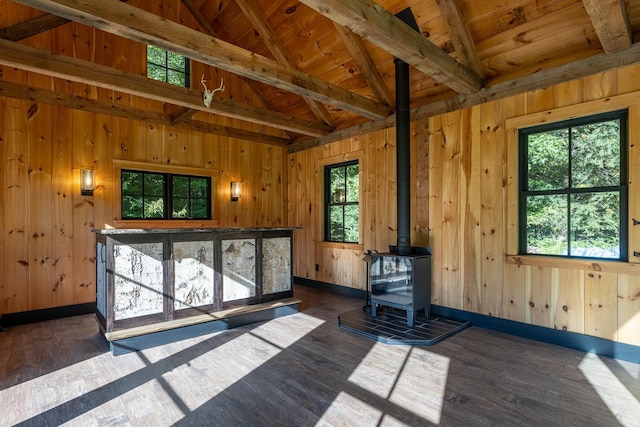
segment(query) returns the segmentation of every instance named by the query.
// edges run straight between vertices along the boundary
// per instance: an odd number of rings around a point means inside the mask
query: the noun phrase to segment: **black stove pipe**
[[[395,63],[396,113],[396,143],[397,191],[397,255],[409,255],[411,251],[410,230],[410,119],[409,68],[408,64],[401,60],[396,58]]]
[[[409,255],[412,251],[411,243],[410,208],[410,91],[409,65],[396,57],[395,60],[396,117],[397,195],[397,239],[396,254],[401,255]],[[419,27],[409,7],[400,12],[395,16],[419,33]]]

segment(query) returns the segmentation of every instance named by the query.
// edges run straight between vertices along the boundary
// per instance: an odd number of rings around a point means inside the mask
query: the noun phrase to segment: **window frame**
[[[169,71],[179,73],[184,75],[184,87],[191,88],[191,69],[190,58],[184,56],[153,45],[147,45],[146,55],[147,73],[147,77],[157,81],[161,81],[183,87],[169,81]],[[152,47],[164,52],[164,64],[159,64],[149,60],[149,47]],[[169,53],[182,57],[185,61],[185,65],[184,69],[177,69],[169,66]],[[161,68],[165,70],[165,78],[163,81],[149,76],[149,64]]]
[[[337,163],[333,163],[324,165],[323,193],[324,195],[324,220],[323,241],[328,243],[347,244],[360,244],[361,236],[361,179],[361,170],[360,159],[358,158]],[[332,240],[330,237],[330,212],[332,206],[353,206],[358,205],[358,240],[354,242],[344,240]],[[345,198],[344,202],[336,202],[332,201],[330,181],[331,170],[340,168],[344,168],[346,174],[346,167],[358,164],[358,196],[356,202],[348,202],[346,199],[346,187],[345,190]],[[344,209],[343,214],[342,223],[344,229]]]
[[[627,109],[623,109],[550,123],[531,126],[518,129],[518,249],[519,255],[530,256],[553,257],[564,259],[595,259],[603,261],[626,262],[628,255],[628,149],[629,127]],[[619,184],[614,186],[599,186],[576,188],[571,188],[571,158],[569,154],[567,169],[569,184],[568,188],[549,190],[531,190],[527,189],[528,181],[528,135],[535,134],[556,130],[567,129],[569,134],[569,145],[567,150],[571,153],[571,129],[576,127],[613,120],[620,120],[620,157]],[[575,194],[598,193],[617,192],[619,196],[619,253],[617,258],[571,255],[571,196]],[[566,214],[567,224],[567,255],[543,254],[527,253],[527,197],[531,195],[565,195],[569,197]]]
[[[142,170],[138,169],[122,168],[119,173],[119,192],[120,210],[119,215],[121,220],[126,221],[207,221],[213,220],[213,209],[212,184],[213,180],[211,176],[181,173],[163,172],[151,170]],[[155,218],[141,217],[123,217],[123,199],[125,195],[122,188],[122,177],[124,173],[135,173],[142,174],[143,187],[141,196],[144,204],[144,179],[145,175],[160,175],[164,177],[163,200],[163,216]],[[189,178],[189,194],[186,198],[191,204],[191,179],[201,179],[206,181],[206,191],[207,217],[172,217],[174,199],[173,188],[173,181],[174,177],[185,177]],[[201,201],[204,198],[196,198]]]

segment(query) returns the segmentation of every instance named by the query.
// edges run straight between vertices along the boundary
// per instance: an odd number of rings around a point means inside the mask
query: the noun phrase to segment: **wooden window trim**
[[[364,150],[358,150],[349,153],[321,158],[317,162],[317,173],[320,174],[319,185],[317,192],[316,206],[318,206],[317,212],[320,212],[319,225],[317,232],[316,241],[323,246],[328,247],[334,247],[359,250],[363,247],[363,236],[362,215],[359,216],[359,234],[358,243],[352,243],[330,242],[324,240],[325,234],[325,207],[324,170],[325,166],[357,160],[359,165],[359,173],[362,184],[362,177],[364,173],[364,166],[362,161],[364,157]],[[359,185],[359,204],[361,214],[365,208],[363,185]]]
[[[518,255],[518,200],[519,196],[518,185],[518,132],[520,128],[561,121],[581,116],[600,114],[626,108],[628,109],[627,157],[628,161],[628,220],[640,219],[640,158],[639,148],[632,142],[640,139],[640,123],[633,118],[640,117],[640,91],[637,91],[569,106],[546,110],[530,114],[505,119],[506,147],[507,162],[505,166],[506,190],[505,219],[505,245],[508,263],[514,264],[544,266],[555,266],[559,268],[568,268],[587,269],[584,264],[589,264],[591,260],[580,260],[576,263],[569,259],[539,256]],[[607,261],[606,264],[616,264],[616,268],[608,271],[628,271],[636,274],[640,273],[636,266],[640,264],[640,256],[634,256],[634,251],[640,251],[640,226],[628,226],[628,257],[627,264],[623,261]],[[595,264],[605,265],[605,261],[599,261]],[[530,258],[537,259],[533,263]],[[515,259],[522,260],[515,263]]]
[[[208,169],[197,168],[181,166],[168,166],[161,164],[157,164],[124,160],[113,160],[113,181],[114,195],[113,228],[213,228],[219,226],[219,221],[216,217],[217,211],[215,200],[218,172]],[[155,172],[208,177],[211,178],[211,201],[212,219],[207,220],[201,219],[174,219],[170,220],[166,219],[153,220],[137,219],[121,219],[121,190],[120,175],[122,169],[127,169],[138,170],[146,172]]]

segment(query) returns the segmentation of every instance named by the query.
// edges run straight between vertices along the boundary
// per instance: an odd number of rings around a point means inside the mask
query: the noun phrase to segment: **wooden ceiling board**
[[[591,22],[583,7],[575,4],[561,10],[545,19],[535,19],[491,37],[475,44],[480,59],[487,59],[497,55],[501,55],[524,46],[537,43],[554,45],[556,40],[566,42],[566,31],[578,26],[581,31],[587,27],[591,27],[589,33],[593,33]],[[574,41],[579,44],[587,40],[583,37],[579,37]],[[571,26],[566,25],[569,21],[573,22]]]
[[[498,75],[509,74],[520,68],[527,68],[535,64],[542,64],[552,58],[569,54],[569,53],[581,50],[599,49],[599,43],[592,27],[587,24],[580,27],[565,27],[564,31],[555,34],[555,36],[531,41],[500,53],[483,59],[483,66],[487,71],[487,77]]]
[[[472,35],[477,44],[490,37],[526,23],[532,20],[540,19],[566,7],[577,4],[582,5],[581,0],[565,0],[549,1],[523,0],[511,2],[505,2],[492,0],[488,1],[466,0],[461,0],[460,4]]]

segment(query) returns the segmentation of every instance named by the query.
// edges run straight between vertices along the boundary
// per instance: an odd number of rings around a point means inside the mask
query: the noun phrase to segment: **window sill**
[[[321,241],[317,244],[323,248],[327,248],[342,249],[347,250],[362,251],[364,246],[363,244],[349,243],[329,242],[325,241]]]
[[[169,229],[190,228],[214,228],[219,226],[219,220],[114,220],[113,227],[117,229],[143,229],[147,228],[160,229],[165,228]]]
[[[580,270],[602,272],[634,274],[640,274],[640,264],[619,261],[584,259],[573,259],[539,256],[517,255],[507,255],[506,260],[507,264],[512,264],[520,266],[531,266]]]

